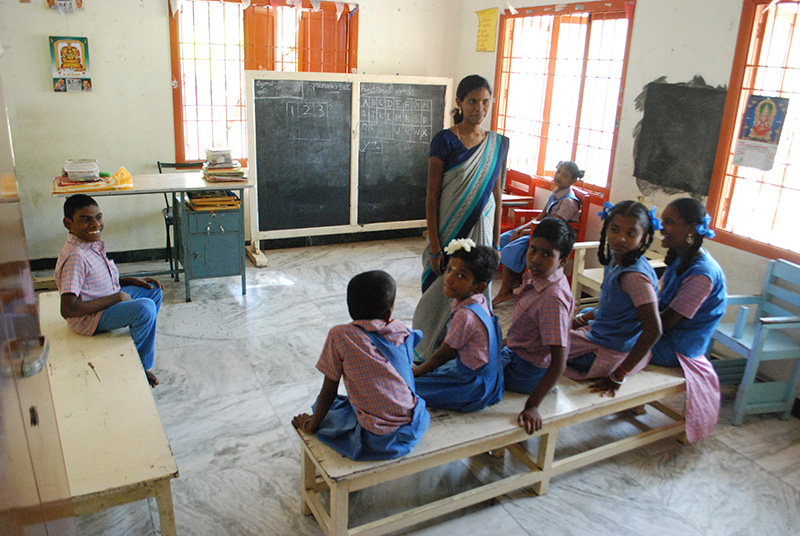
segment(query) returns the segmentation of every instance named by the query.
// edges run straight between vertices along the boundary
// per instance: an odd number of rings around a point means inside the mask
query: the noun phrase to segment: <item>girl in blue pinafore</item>
[[[428,406],[467,412],[477,411],[502,400],[503,374],[499,356],[502,338],[497,317],[492,314],[484,292],[498,264],[495,252],[489,247],[476,245],[471,239],[452,240],[444,251],[449,255],[444,281],[443,294],[451,299],[453,315],[447,327],[447,333],[443,344],[429,359],[414,369],[417,395],[424,399]]]
[[[645,367],[650,350],[661,335],[661,323],[658,310],[657,279],[655,272],[644,256],[661,224],[655,216],[655,206],[650,212],[640,203],[633,201],[622,201],[615,206],[606,202],[600,215],[604,222],[601,234],[598,256],[605,269],[598,305],[595,309],[577,315],[572,326],[566,376],[575,379],[599,378],[589,387],[592,391],[613,395],[623,382],[626,375]]]
[[[651,364],[668,367],[681,367],[686,380],[686,431],[688,440],[692,442],[702,439],[711,433],[718,419],[720,404],[720,390],[719,379],[712,365],[705,355],[715,329],[725,312],[726,298],[725,276],[720,266],[702,246],[704,238],[712,239],[716,233],[708,226],[711,220],[701,202],[691,198],[680,198],[671,202],[663,211],[662,245],[669,249],[665,261],[668,266],[662,278],[662,287],[659,299],[663,334],[652,350]]]

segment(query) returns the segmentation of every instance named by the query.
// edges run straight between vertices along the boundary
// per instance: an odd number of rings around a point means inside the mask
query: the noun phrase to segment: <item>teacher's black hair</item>
[[[491,95],[492,92],[491,87],[488,81],[483,77],[479,75],[470,75],[461,80],[456,91],[456,98],[463,101],[469,93],[477,89],[486,88]],[[455,125],[463,121],[463,113],[460,108],[456,108],[453,116]]]

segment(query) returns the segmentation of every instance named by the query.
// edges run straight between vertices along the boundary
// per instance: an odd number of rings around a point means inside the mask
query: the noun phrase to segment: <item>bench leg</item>
[[[316,469],[306,449],[302,447],[301,460],[301,510],[302,514],[307,516],[312,514],[312,511],[309,506],[307,496],[311,493],[316,493]]]
[[[538,451],[537,460],[537,464],[542,472],[542,480],[534,485],[533,490],[536,495],[543,495],[547,493],[549,486],[550,476],[549,474],[553,464],[557,435],[557,430],[541,435]]]
[[[349,485],[343,482],[332,485],[330,491],[330,527],[332,536],[346,536],[348,531],[349,497]]]
[[[633,407],[630,411],[635,415],[641,415],[646,414],[646,409],[644,404],[642,405]]]
[[[172,494],[170,480],[166,479],[155,486],[155,495],[159,513],[161,532],[162,536],[176,536],[177,532],[176,527]]]

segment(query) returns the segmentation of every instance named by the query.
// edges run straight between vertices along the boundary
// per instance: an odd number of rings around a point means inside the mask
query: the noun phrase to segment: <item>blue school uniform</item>
[[[499,245],[501,249],[501,258],[500,262],[509,269],[515,272],[520,273],[524,271],[526,267],[526,255],[530,240],[530,235],[526,235],[518,238],[511,243],[510,238],[514,230],[513,229],[500,235]],[[570,186],[568,191],[563,197],[556,199],[555,192],[551,193],[546,204],[544,211],[547,216],[554,205],[568,199],[573,199],[580,207],[580,202]]]
[[[400,427],[386,435],[377,435],[363,428],[359,422],[354,408],[346,396],[337,396],[316,435],[320,441],[347,457],[358,461],[381,460],[397,458],[409,453],[419,441],[429,426],[430,419],[425,400],[416,393],[417,401],[411,422]],[[392,365],[405,380],[413,393],[416,389],[412,368],[414,348],[421,338],[421,331],[412,331],[402,345],[395,346],[375,332],[364,332],[378,350]]]
[[[611,262],[605,267],[598,305],[594,311],[595,317],[590,323],[591,328],[586,334],[586,338],[599,345],[620,352],[629,352],[634,345],[642,330],[641,323],[635,306],[630,296],[622,290],[619,280],[621,275],[625,273],[638,272],[643,274],[651,280],[655,289],[658,289],[656,273],[643,254],[634,264],[627,267],[614,264],[613,252]]]
[[[418,396],[424,398],[428,406],[459,411],[464,413],[478,411],[501,400],[503,391],[503,373],[499,357],[502,338],[498,318],[494,315],[490,315],[476,302],[465,306],[477,315],[487,329],[489,340],[489,362],[479,368],[474,370],[464,365],[458,357],[452,360],[426,375],[416,378],[416,392]]]
[[[711,292],[692,318],[682,318],[675,326],[665,331],[652,350],[652,358],[650,362],[655,365],[676,367],[680,365],[677,354],[692,358],[704,355],[707,349],[715,328],[725,312],[727,294],[724,274],[718,263],[707,252],[702,255],[680,276],[675,273],[680,263],[679,258],[666,269],[662,279],[662,288],[659,299],[659,309],[663,311],[668,307],[675,297],[683,281],[694,274],[708,276],[712,283]]]

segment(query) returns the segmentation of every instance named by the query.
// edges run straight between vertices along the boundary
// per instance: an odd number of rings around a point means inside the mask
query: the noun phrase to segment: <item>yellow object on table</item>
[[[110,177],[101,177],[99,181],[87,182],[74,182],[63,180],[60,176],[54,179],[52,190],[52,194],[77,193],[87,193],[96,191],[125,190],[133,188],[133,180],[131,175],[126,168],[122,167]]]

